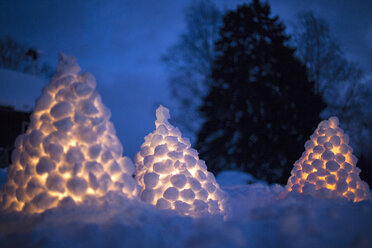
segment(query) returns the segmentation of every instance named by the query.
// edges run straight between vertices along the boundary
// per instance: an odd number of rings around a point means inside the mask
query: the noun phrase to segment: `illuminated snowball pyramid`
[[[144,202],[155,205],[158,209],[173,209],[182,214],[196,216],[207,213],[214,214],[219,214],[223,213],[223,193],[216,182],[213,174],[208,172],[204,161],[199,159],[198,152],[191,147],[190,141],[186,138],[182,138],[179,130],[171,125],[168,121],[170,117],[169,110],[161,105],[156,111],[157,120],[155,122],[156,130],[145,137],[145,141],[135,159],[136,167],[136,178],[141,188],[140,197]]]
[[[12,156],[12,164],[8,170],[8,179],[1,192],[0,202],[2,209],[29,212],[29,213],[42,212],[47,209],[69,202],[79,203],[91,199],[98,199],[110,191],[122,192],[131,198],[137,194],[138,186],[132,176],[134,172],[134,166],[130,159],[122,156],[123,149],[116,135],[113,125],[109,120],[111,113],[102,103],[99,95],[95,89],[96,85],[94,76],[86,72],[79,75],[80,68],[77,64],[75,57],[60,54],[57,73],[50,83],[45,87],[36,103],[35,109],[31,116],[31,121],[26,133],[17,138]]]
[[[320,197],[327,198],[332,198],[343,197],[356,202],[368,199],[369,195],[369,185],[359,178],[360,169],[356,167],[357,159],[352,153],[352,148],[348,145],[349,139],[340,127],[337,117],[332,117],[327,121],[321,121],[314,133],[305,144],[305,151],[302,156],[295,164],[287,184],[287,189],[290,191],[309,194]]]

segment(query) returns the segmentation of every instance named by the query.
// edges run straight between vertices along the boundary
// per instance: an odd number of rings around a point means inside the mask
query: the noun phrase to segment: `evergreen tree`
[[[289,37],[284,34],[285,26],[275,17],[270,17],[270,8],[267,3],[263,4],[255,0],[251,4],[238,7],[235,11],[228,12],[224,17],[219,40],[215,43],[216,56],[212,67],[211,78],[213,83],[199,110],[206,120],[199,131],[197,145],[201,158],[206,160],[210,170],[216,173],[224,169],[235,169],[248,172],[258,178],[272,182],[285,183],[289,175],[294,162],[300,157],[303,150],[303,145],[316,126],[319,121],[319,114],[324,107],[323,99],[314,90],[314,83],[307,80],[306,68],[294,56],[294,50],[287,45]]]

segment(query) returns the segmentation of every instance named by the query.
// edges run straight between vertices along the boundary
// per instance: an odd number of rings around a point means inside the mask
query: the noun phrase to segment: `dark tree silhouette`
[[[214,51],[214,43],[217,38],[219,29],[221,25],[221,15],[219,11],[212,1],[207,0],[192,1],[185,14],[186,30],[180,36],[176,44],[169,48],[163,57],[163,61],[166,65],[169,72],[169,86],[172,97],[176,100],[175,119],[178,126],[194,141],[194,137],[201,124],[201,120],[197,110],[201,103],[202,99],[209,84],[211,67],[212,62],[215,56]]]
[[[294,162],[299,158],[304,149],[304,143],[314,130],[319,121],[319,114],[324,107],[321,96],[314,92],[314,84],[308,81],[305,67],[294,56],[294,50],[287,45],[288,37],[284,34],[285,26],[275,17],[270,17],[270,7],[266,4],[261,4],[258,0],[254,0],[251,4],[238,7],[235,11],[228,12],[224,18],[219,40],[215,43],[216,57],[213,64],[211,76],[212,85],[200,108],[201,113],[205,120],[198,134],[197,146],[201,157],[206,160],[210,170],[216,173],[224,169],[235,169],[248,172],[256,177],[270,182],[285,183],[289,175]]]
[[[22,44],[13,39],[9,37],[4,37],[6,38],[0,39],[0,67],[16,71],[20,71],[22,72],[35,74],[35,67],[34,63],[38,63],[37,61],[40,57],[40,56],[36,49],[30,47],[24,44]],[[55,74],[55,70],[50,66],[45,63],[41,67],[38,72],[47,78],[51,78]]]

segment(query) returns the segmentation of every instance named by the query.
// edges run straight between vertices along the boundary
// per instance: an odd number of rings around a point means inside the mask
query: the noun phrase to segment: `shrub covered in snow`
[[[174,209],[183,214],[196,216],[205,213],[218,214],[222,213],[224,209],[223,199],[223,193],[216,182],[213,174],[207,171],[207,168],[203,160],[199,160],[198,152],[192,148],[190,142],[187,138],[183,138],[179,130],[171,125],[168,121],[170,117],[169,110],[160,105],[156,112],[156,130],[145,137],[145,141],[135,159],[136,167],[136,178],[141,188],[140,197],[144,202],[152,204],[161,209]]]
[[[58,72],[48,85],[43,89],[42,94],[37,101],[34,111],[31,116],[31,122],[25,134],[18,137],[15,144],[16,148],[12,154],[12,164],[8,171],[8,179],[1,192],[0,203],[1,209],[31,212],[40,212],[67,202],[81,203],[88,198],[104,196],[108,191],[119,191],[130,197],[135,196],[138,190],[136,182],[132,177],[134,166],[130,159],[122,156],[123,149],[115,133],[115,129],[110,121],[110,111],[102,104],[101,99],[96,90],[96,82],[94,76],[86,72],[78,75],[80,68],[77,64],[75,58],[60,54],[59,59]]]
[[[348,145],[349,141],[348,137],[339,126],[338,118],[332,117],[327,121],[322,121],[318,126],[314,133],[305,144],[305,151],[300,158],[295,164],[288,181],[287,188],[290,191],[309,194],[320,197],[330,198],[343,197],[355,202],[368,199],[369,195],[369,187],[367,183],[361,180],[359,176],[360,170],[356,165],[357,159],[352,153],[352,148]]]

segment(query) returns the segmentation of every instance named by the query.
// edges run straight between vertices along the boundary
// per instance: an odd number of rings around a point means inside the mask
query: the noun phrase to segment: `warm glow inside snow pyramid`
[[[339,126],[338,118],[332,117],[327,121],[321,121],[314,133],[305,144],[305,151],[302,156],[295,164],[287,184],[287,189],[291,191],[310,194],[316,196],[328,198],[344,197],[355,202],[368,199],[369,193],[369,187],[367,183],[361,180],[359,176],[360,170],[356,165],[357,159],[352,153],[352,149],[348,144],[349,140],[348,137]]]
[[[196,216],[206,213],[214,214],[218,214],[222,213],[224,209],[223,204],[223,192],[216,183],[214,175],[208,171],[204,161],[199,159],[197,151],[192,148],[190,142],[187,138],[182,138],[179,130],[171,125],[168,121],[170,117],[169,110],[161,105],[156,112],[157,119],[155,122],[156,130],[145,137],[145,141],[135,159],[136,165],[136,178],[141,188],[140,196],[144,202],[155,205],[158,209],[173,209],[182,214]]]
[[[57,74],[45,88],[36,103],[35,109],[31,116],[31,121],[26,133],[18,137],[12,155],[12,163],[8,171],[8,180],[2,189],[0,201],[2,209],[29,212],[41,212],[45,210],[73,200],[76,204],[86,200],[98,198],[110,191],[122,192],[130,198],[137,194],[138,186],[132,177],[134,166],[130,159],[122,156],[123,149],[115,134],[115,130],[110,120],[110,111],[102,104],[100,96],[95,89],[96,85],[94,76],[86,72],[79,75],[80,68],[77,64],[75,58],[60,54]]]

